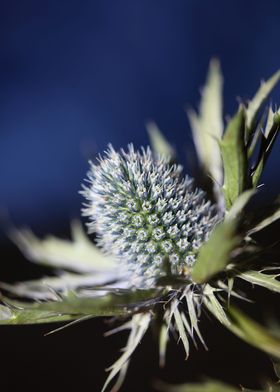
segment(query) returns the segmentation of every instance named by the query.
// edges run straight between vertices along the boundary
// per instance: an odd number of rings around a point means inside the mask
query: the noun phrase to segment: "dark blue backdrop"
[[[209,60],[213,55],[220,58],[225,78],[225,113],[232,114],[238,96],[249,97],[255,92],[261,78],[269,77],[280,66],[279,33],[280,2],[276,0],[257,1],[191,0],[116,0],[66,1],[11,0],[1,2],[0,23],[0,161],[1,175],[0,198],[0,216],[4,219],[8,212],[12,220],[18,224],[25,223],[43,231],[53,231],[61,221],[67,223],[70,218],[79,214],[81,200],[77,192],[87,169],[87,159],[104,149],[109,141],[119,148],[132,140],[137,146],[148,143],[144,125],[147,119],[153,118],[169,138],[173,140],[182,155],[190,140],[188,127],[183,107],[187,104],[196,105],[199,99],[199,87],[203,84]],[[280,147],[278,143],[266,172],[265,182],[279,188],[278,172]],[[279,87],[273,96],[280,104]]]

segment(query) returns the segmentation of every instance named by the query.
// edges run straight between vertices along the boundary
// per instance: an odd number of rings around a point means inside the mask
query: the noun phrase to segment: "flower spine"
[[[197,251],[203,242],[207,240],[210,233],[218,219],[215,213],[215,207],[205,200],[203,191],[194,188],[192,179],[181,175],[181,166],[171,164],[167,158],[154,155],[149,148],[135,151],[133,145],[129,145],[127,153],[123,150],[116,152],[111,145],[106,152],[104,158],[100,158],[97,165],[92,163],[88,176],[89,186],[84,188],[82,194],[87,198],[87,204],[83,211],[84,215],[88,216],[90,221],[89,226],[90,231],[97,233],[99,246],[107,253],[113,255],[141,282],[150,282],[154,279],[169,274],[180,276],[187,275],[190,267],[195,263]]]

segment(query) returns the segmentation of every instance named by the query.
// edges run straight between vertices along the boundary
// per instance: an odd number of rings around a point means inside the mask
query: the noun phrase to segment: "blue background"
[[[189,127],[184,110],[186,104],[196,106],[199,101],[199,88],[203,85],[210,57],[216,56],[220,59],[225,79],[225,115],[233,114],[238,97],[249,98],[256,90],[261,79],[269,76],[280,67],[279,34],[280,1],[157,0],[43,1],[11,1],[1,3],[0,22],[0,160],[1,175],[0,198],[0,221],[29,225],[41,231],[54,231],[58,225],[66,225],[72,216],[79,216],[81,200],[78,191],[87,170],[87,160],[105,149],[110,141],[117,149],[132,141],[137,146],[148,144],[145,123],[148,119],[154,119],[165,134],[177,147],[182,158],[190,148]],[[278,174],[280,146],[278,142],[266,172],[265,183],[279,188]],[[274,95],[276,102],[280,103],[279,86]]]

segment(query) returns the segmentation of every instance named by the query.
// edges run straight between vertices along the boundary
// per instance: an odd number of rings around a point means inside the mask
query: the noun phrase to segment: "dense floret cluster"
[[[138,276],[146,278],[157,277],[170,273],[174,275],[186,275],[195,261],[197,251],[203,242],[207,239],[217,220],[214,207],[209,201],[205,201],[204,192],[194,187],[192,178],[181,176],[182,167],[175,165],[171,165],[167,158],[154,155],[149,148],[136,151],[130,144],[127,153],[123,150],[117,152],[110,146],[104,158],[100,158],[97,165],[91,163],[91,167],[88,177],[90,185],[82,191],[88,202],[83,214],[90,218],[89,227],[91,231],[97,233],[99,245],[107,253],[116,257]]]

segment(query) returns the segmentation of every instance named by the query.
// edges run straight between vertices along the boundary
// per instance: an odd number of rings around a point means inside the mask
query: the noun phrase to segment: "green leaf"
[[[263,134],[264,132],[264,136],[267,138],[269,135],[273,126],[274,121],[274,117],[275,113],[270,105],[268,111],[267,115],[266,124]]]
[[[276,114],[274,112],[273,121],[271,128],[266,128],[265,132],[262,136],[262,140],[260,148],[260,152],[258,160],[255,166],[252,171],[252,183],[255,188],[258,184],[266,162],[272,150],[272,148],[279,132],[280,126],[280,113],[279,110]]]
[[[249,140],[247,140],[246,145],[248,160],[252,158],[256,152],[259,146],[259,142],[260,140],[263,136],[264,132],[264,128],[265,128],[270,125],[269,124],[271,120],[271,114],[270,110],[267,112],[263,112],[261,117],[254,129]]]
[[[135,291],[120,292],[117,294],[109,294],[97,297],[79,295],[74,292],[70,292],[57,297],[57,301],[50,301],[39,303],[29,303],[11,300],[7,298],[2,299],[7,306],[1,308],[2,318],[0,315],[0,324],[29,324],[62,321],[60,317],[65,315],[66,319],[79,318],[88,315],[94,317],[121,316],[127,316],[137,309],[138,311],[141,307],[148,309],[161,294],[162,292],[158,290],[133,290]],[[91,294],[88,289],[87,293]]]
[[[248,231],[248,235],[251,235],[264,229],[274,222],[280,219],[280,198],[278,197],[275,202],[271,205],[268,212],[266,211],[264,215],[261,219],[258,219],[257,223]]]
[[[223,307],[215,295],[215,292],[219,291],[219,290],[212,287],[208,284],[207,284],[204,289],[204,293],[203,302],[206,307],[216,318],[220,323],[226,326],[228,326],[230,322],[223,308]]]
[[[231,321],[231,323],[226,326],[229,330],[249,344],[267,353],[275,358],[280,359],[280,339],[267,330],[262,326],[256,322],[252,320],[242,312],[236,308],[230,307],[228,311]]]
[[[128,324],[128,327],[131,329],[126,347],[123,348],[121,357],[111,366],[106,370],[110,371],[109,375],[103,387],[101,392],[104,392],[111,381],[119,374],[119,377],[116,383],[110,391],[118,391],[123,382],[131,356],[141,341],[147,330],[149,326],[152,316],[148,311],[147,313],[139,314],[134,315],[131,320]]]
[[[13,230],[11,233],[11,238],[27,258],[33,262],[45,265],[51,267],[60,268],[82,273],[96,271],[112,271],[112,269],[117,268],[114,260],[108,257],[105,257],[100,251],[89,239],[86,235],[79,221],[74,221],[72,224],[72,233],[73,241],[60,239],[49,235],[47,238],[42,240],[37,238],[30,230]]]
[[[152,147],[154,151],[161,155],[167,157],[172,159],[170,160],[175,160],[176,156],[176,153],[174,149],[164,136],[157,126],[154,122],[151,121],[146,124],[146,126]]]
[[[221,184],[223,175],[221,160],[218,142],[221,138],[223,131],[222,100],[222,77],[219,62],[215,59],[210,62],[208,75],[206,84],[202,91],[202,96],[198,114],[191,110],[187,112],[189,119],[196,149],[200,163],[206,174],[213,178],[216,183]]]
[[[242,279],[255,285],[257,285],[268,289],[275,292],[280,293],[280,281],[276,280],[279,275],[280,274],[268,274],[264,273],[261,271],[248,271],[242,273],[236,276]]]
[[[265,82],[262,83],[259,89],[251,101],[250,101],[246,110],[246,126],[248,130],[248,135],[249,137],[254,127],[254,123],[257,115],[260,109],[265,101],[272,90],[280,80],[280,70],[279,70],[269,79]]]
[[[223,190],[227,209],[228,211],[239,195],[246,189],[247,183],[247,176],[248,168],[247,155],[245,147],[244,135],[245,129],[245,120],[244,109],[241,107],[237,114],[229,122],[222,140],[220,143],[220,147],[222,156],[224,171],[224,181]]]
[[[174,317],[176,324],[176,328],[178,329],[178,333],[184,347],[186,355],[185,359],[187,359],[189,356],[189,348],[190,350],[188,334],[186,332],[185,326],[180,312],[178,309],[178,305],[176,305],[174,309]]]
[[[244,192],[237,198],[232,206],[226,215],[226,220],[231,220],[237,218],[244,208],[248,203],[255,193],[255,190],[248,190]]]
[[[56,292],[66,292],[69,290],[73,290],[81,288],[98,286],[102,286],[110,281],[114,281],[116,277],[114,270],[112,274],[105,273],[78,274],[65,272],[56,277],[46,277],[36,280],[25,281],[13,284],[1,283],[0,281],[0,288],[19,297],[29,298],[33,300],[50,300],[56,298]]]
[[[231,251],[237,246],[240,241],[239,237],[236,233],[236,220],[229,220],[217,225],[217,226],[211,234],[209,240],[200,248],[196,262],[192,270],[192,277],[193,281],[200,284],[208,281],[216,274],[224,270],[231,260]]]
[[[168,326],[164,323],[163,323],[160,328],[159,337],[159,363],[160,367],[164,367],[165,363],[166,352],[169,335]]]
[[[19,325],[42,324],[59,322],[63,322],[76,319],[82,317],[79,315],[63,315],[49,311],[40,311],[36,310],[13,307],[8,306],[0,305],[0,325]]]
[[[280,364],[279,362],[275,362],[273,363],[274,371],[275,373],[279,380],[280,380]]]
[[[178,385],[169,385],[161,383],[160,382],[157,389],[160,391],[165,392],[241,392],[241,389],[237,388],[234,387],[219,381],[213,380],[209,380],[202,383],[190,383]]]

